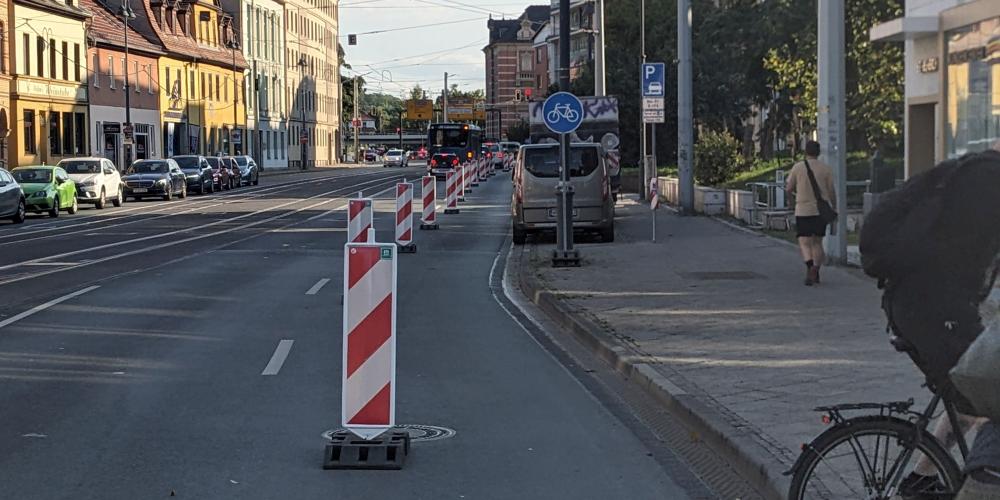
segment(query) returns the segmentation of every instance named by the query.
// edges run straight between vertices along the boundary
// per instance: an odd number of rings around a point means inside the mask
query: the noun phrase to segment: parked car
[[[26,212],[26,203],[25,196],[20,186],[8,171],[0,168],[0,217],[9,219],[15,224],[20,224],[25,220]]]
[[[364,156],[364,161],[367,162],[373,162],[377,161],[377,154],[375,150],[371,149],[365,151]]]
[[[233,157],[239,170],[239,179],[238,184],[253,185],[258,185],[260,172],[259,167],[251,156],[244,155]]]
[[[180,168],[184,172],[187,186],[187,191],[196,191],[200,194],[211,193],[215,191],[215,173],[205,157],[200,155],[179,155],[172,158]]]
[[[145,159],[134,162],[123,178],[125,189],[125,195],[139,200],[144,197],[151,196],[158,196],[168,201],[175,195],[181,198],[186,198],[188,185],[187,176],[174,159]]]
[[[85,158],[73,158],[61,160],[57,165],[65,170],[76,185],[78,202],[93,203],[98,210],[106,207],[109,198],[116,207],[122,207],[124,200],[124,189],[122,185],[121,176],[115,166],[108,158],[89,157]]]
[[[523,244],[529,232],[555,230],[557,220],[557,202],[553,194],[559,181],[560,153],[558,144],[521,145],[514,173],[514,185],[511,208],[513,221],[513,240],[515,244]],[[573,226],[575,230],[594,231],[599,233],[604,242],[614,241],[614,208],[606,162],[606,154],[599,144],[577,143],[571,145],[569,155],[571,183],[574,190],[573,207]]]
[[[408,159],[402,150],[396,149],[391,149],[383,156],[383,166],[388,167],[392,166],[405,167],[408,165]]]
[[[25,197],[26,210],[39,214],[47,211],[50,217],[57,217],[62,209],[73,215],[78,211],[78,204],[76,196],[76,184],[72,182],[64,169],[53,166],[27,166],[14,169],[11,173],[15,181],[20,185]]]
[[[234,180],[229,167],[228,162],[224,157],[212,156],[214,157],[206,157],[206,159],[213,171],[213,185],[215,190],[231,189]]]
[[[429,175],[433,175],[438,178],[445,178],[448,172],[455,168],[459,165],[460,161],[457,155],[450,153],[435,153],[428,164],[427,169]]]

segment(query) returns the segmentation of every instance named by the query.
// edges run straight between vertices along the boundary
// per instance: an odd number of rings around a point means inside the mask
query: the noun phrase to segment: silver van
[[[512,216],[513,220],[513,240],[515,244],[523,244],[528,233],[555,230],[557,218],[556,188],[559,181],[560,153],[558,144],[521,145],[513,174]],[[569,157],[571,180],[574,191],[573,203],[574,229],[578,231],[591,231],[599,233],[604,242],[614,241],[614,202],[612,198],[605,153],[600,144],[586,143],[576,143],[571,145]]]

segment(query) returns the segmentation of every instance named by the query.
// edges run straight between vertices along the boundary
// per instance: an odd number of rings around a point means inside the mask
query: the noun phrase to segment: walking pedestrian
[[[817,159],[820,153],[820,144],[815,141],[807,141],[805,148],[806,159],[793,166],[787,178],[786,190],[795,196],[795,210],[797,237],[800,250],[806,269],[805,286],[811,286],[820,282],[820,269],[825,260],[823,240],[826,234],[828,222],[821,216],[819,205],[821,201],[830,203],[836,198],[831,167]]]

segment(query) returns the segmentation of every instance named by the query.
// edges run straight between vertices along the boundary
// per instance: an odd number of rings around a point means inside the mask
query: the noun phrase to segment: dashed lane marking
[[[260,375],[267,376],[277,375],[282,367],[295,340],[283,339],[278,344],[270,360]]]
[[[316,295],[326,284],[330,282],[330,278],[323,278],[313,285],[309,290],[304,293],[307,295]]]

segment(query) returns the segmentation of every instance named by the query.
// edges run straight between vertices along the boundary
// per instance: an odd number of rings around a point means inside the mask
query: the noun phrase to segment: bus
[[[482,129],[475,125],[459,123],[433,123],[428,126],[427,157],[432,158],[435,153],[450,153],[465,161],[470,161],[479,157],[482,140]]]

